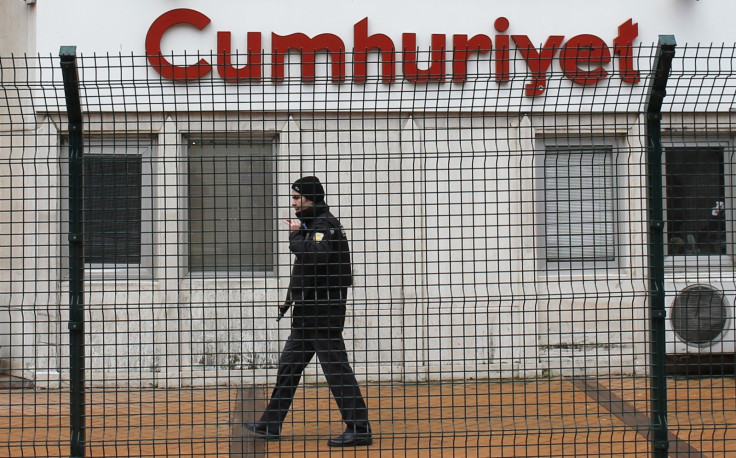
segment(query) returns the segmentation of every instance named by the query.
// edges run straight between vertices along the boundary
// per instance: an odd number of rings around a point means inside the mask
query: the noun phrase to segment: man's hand
[[[301,227],[301,223],[298,219],[296,220],[292,219],[288,219],[283,222],[289,227],[290,232],[298,231]]]
[[[279,306],[279,313],[277,318],[277,322],[278,322],[284,317],[291,305],[287,300],[283,305]]]

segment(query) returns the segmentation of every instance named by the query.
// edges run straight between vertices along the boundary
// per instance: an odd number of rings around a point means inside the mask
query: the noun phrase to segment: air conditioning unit
[[[674,284],[666,299],[667,314],[666,323],[666,351],[668,355],[734,355],[736,341],[734,322],[736,314],[736,292],[733,284],[726,290],[724,283],[704,282],[684,284]]]

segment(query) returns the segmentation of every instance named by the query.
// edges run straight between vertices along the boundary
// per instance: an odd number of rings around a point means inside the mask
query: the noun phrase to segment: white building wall
[[[225,113],[243,109],[239,103],[199,97],[189,105],[193,113],[177,112],[170,87],[160,88],[162,104],[134,95],[117,95],[105,104],[91,104],[90,122],[100,133],[133,126],[157,138],[155,184],[168,190],[155,198],[153,278],[123,281],[90,280],[86,297],[91,379],[102,383],[183,384],[238,380],[241,367],[273,365],[288,330],[287,319],[277,326],[272,315],[287,286],[275,278],[192,278],[186,274],[183,135],[202,128],[197,112],[213,113],[213,130],[265,131],[280,136],[279,164],[291,163],[289,170],[278,170],[277,183],[290,183],[302,157],[301,169],[342,185],[329,200],[351,233],[357,283],[352,292],[354,306],[346,333],[358,374],[410,380],[474,377],[521,376],[615,370],[645,371],[645,296],[642,227],[620,227],[621,234],[634,234],[615,271],[588,272],[561,278],[539,265],[534,154],[537,138],[563,134],[616,136],[622,154],[618,154],[623,224],[645,221],[643,186],[644,121],[635,114],[553,115],[555,104],[584,92],[564,82],[549,82],[545,99],[523,98],[524,79],[503,86],[474,87],[472,102],[442,101],[438,90],[399,83],[384,100],[364,100],[366,89],[265,85],[250,89],[248,107],[259,119],[228,121]],[[143,40],[152,21],[170,8],[194,8],[210,16],[213,24],[201,33],[182,27],[171,30],[162,46],[168,51],[210,52],[219,30],[229,30],[242,42],[247,31],[261,31],[268,50],[270,33],[336,33],[350,42],[355,22],[369,16],[372,33],[386,33],[398,44],[404,31],[416,32],[422,46],[428,46],[431,33],[495,33],[492,24],[496,17],[507,16],[512,25],[506,34],[527,34],[537,43],[554,34],[596,33],[611,44],[619,25],[631,17],[640,25],[637,43],[652,44],[660,33],[672,33],[683,43],[728,41],[730,1],[576,2],[462,2],[451,6],[421,2],[296,2],[266,3],[134,1],[112,3],[87,0],[44,2],[32,7],[15,0],[2,3],[3,18],[17,18],[7,30],[15,39],[0,41],[2,54],[31,51],[56,56],[60,45],[76,45],[80,53],[144,54]],[[0,357],[39,382],[63,380],[67,349],[62,237],[64,230],[60,207],[59,138],[66,128],[56,113],[31,119],[28,107],[1,106],[2,128],[18,128],[18,132],[0,136],[0,155],[4,155],[0,186],[10,193],[0,200],[0,288]],[[278,278],[287,278],[290,256],[280,239]],[[377,127],[361,115],[362,110],[383,110],[386,124]],[[585,106],[592,111],[615,111],[619,105],[601,102]],[[627,87],[632,100],[643,100],[644,83]],[[124,102],[140,107],[139,113],[114,114]],[[597,298],[570,299],[579,291],[596,292]],[[324,117],[312,116],[315,111],[346,108]],[[289,217],[287,205],[277,208],[280,220]],[[368,205],[357,205],[350,195],[365,196]],[[643,75],[652,63],[638,60]],[[264,108],[271,99],[280,101],[273,110]],[[512,109],[502,99],[522,101]],[[150,67],[144,78],[159,79]],[[266,378],[267,368],[252,372]]]
[[[35,5],[31,4],[25,0],[11,0],[0,3],[0,54],[4,56],[11,55],[22,56],[26,54],[35,54],[37,33],[36,22]]]
[[[278,164],[292,164],[309,151],[304,171],[347,186],[344,190],[332,189],[329,199],[351,234],[356,281],[346,335],[358,372],[374,377],[422,380],[445,378],[516,376],[615,370],[634,371],[643,366],[644,294],[642,252],[620,257],[620,268],[561,278],[540,269],[535,230],[533,138],[560,129],[546,116],[389,116],[383,141],[372,141],[378,130],[358,114],[331,114],[328,121],[315,121],[309,112],[298,116],[266,115],[281,140]],[[288,330],[288,319],[276,326],[273,311],[282,300],[286,285],[274,278],[194,278],[187,273],[185,214],[183,136],[202,125],[187,114],[156,116],[144,125],[158,138],[158,186],[169,186],[156,200],[153,279],[111,280],[89,279],[85,296],[90,379],[99,383],[171,385],[236,381],[242,367],[273,365]],[[33,285],[32,301],[54,313],[26,310],[22,323],[36,323],[37,328],[23,334],[30,344],[13,348],[41,374],[64,367],[63,360],[40,357],[67,355],[64,269],[43,259],[30,258],[39,264],[24,271],[53,278],[57,289],[46,295],[30,275],[24,285]],[[635,145],[631,154],[621,154],[619,168],[638,170],[631,176],[643,176],[640,162],[641,128],[637,117],[621,116],[596,120],[597,129],[615,129],[623,144]],[[641,195],[631,194],[624,211],[627,223],[643,220]],[[283,240],[279,244],[279,278],[287,279],[291,260]],[[64,233],[58,210],[44,234]],[[43,241],[53,261],[59,263],[63,248]],[[338,143],[318,139],[326,132],[341,139],[339,159],[335,159]],[[283,170],[276,181],[291,183],[294,171]],[[59,206],[58,195],[33,205]],[[291,210],[281,203],[278,218],[288,218]],[[14,284],[12,297],[19,297],[21,284]],[[254,372],[265,378],[269,371],[263,368]],[[632,233],[638,228],[622,227],[621,232]],[[59,155],[59,145],[47,149]],[[91,125],[112,125],[92,120]],[[58,182],[58,171],[49,175]]]
[[[584,0],[462,0],[452,3],[435,1],[408,0],[397,2],[389,0],[361,1],[317,0],[306,2],[295,0],[282,0],[278,2],[234,2],[227,0],[129,0],[122,2],[101,2],[93,0],[67,0],[63,2],[39,2],[36,7],[38,52],[57,54],[60,44],[77,45],[81,54],[102,53],[141,54],[144,50],[144,40],[150,24],[164,12],[178,7],[198,10],[213,21],[201,32],[186,26],[171,32],[163,44],[164,53],[187,51],[191,55],[213,51],[216,45],[216,31],[231,31],[235,43],[245,43],[246,32],[263,31],[263,48],[270,49],[270,32],[283,35],[299,32],[312,36],[321,33],[333,33],[343,38],[351,49],[354,23],[369,17],[369,33],[385,33],[396,43],[400,43],[402,32],[416,32],[419,47],[429,48],[431,34],[496,34],[492,23],[499,17],[507,17],[510,23],[508,34],[527,34],[537,46],[551,35],[596,34],[609,43],[616,35],[618,26],[631,17],[639,24],[639,43],[646,45],[656,43],[660,34],[674,34],[681,43],[729,43],[734,41],[730,19],[736,6],[730,0],[624,0],[605,2],[591,2]]]

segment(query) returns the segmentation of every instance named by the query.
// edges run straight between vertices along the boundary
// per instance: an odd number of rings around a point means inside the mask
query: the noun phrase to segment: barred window
[[[613,261],[615,256],[615,188],[613,150],[611,146],[567,147],[558,145],[546,147],[544,160],[545,244],[547,261],[556,262],[587,261]]]
[[[725,188],[724,145],[702,145],[686,146],[680,145],[664,147],[666,234],[667,254],[671,256],[718,256],[727,254],[727,199]]]
[[[152,177],[152,154],[155,140],[149,136],[123,137],[96,135],[86,137],[83,147],[84,197],[82,204],[84,215],[84,259],[89,278],[129,278],[150,276],[152,265],[153,200]],[[68,160],[62,160],[62,187],[63,191],[62,208],[68,212]],[[69,249],[63,244],[62,255],[65,260]],[[68,138],[64,138],[62,144],[66,151],[68,145]]]
[[[240,272],[268,272],[274,269],[275,210],[274,205],[274,143],[272,138],[253,139],[230,136],[226,138],[191,138],[189,145],[189,251],[190,271],[195,272],[225,271]]]
[[[98,154],[84,156],[84,225],[85,233],[84,256],[87,263],[112,264],[139,264],[141,260],[141,210],[142,158],[139,154],[123,155],[122,156]]]

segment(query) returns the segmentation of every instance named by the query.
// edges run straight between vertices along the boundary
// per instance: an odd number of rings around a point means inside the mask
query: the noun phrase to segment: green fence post
[[[70,456],[76,458],[85,456],[85,400],[84,307],[83,286],[84,276],[83,243],[83,157],[82,120],[76,50],[76,46],[61,46],[60,57],[68,119],[69,143],[69,243],[69,321],[70,359],[69,367],[70,377]]]
[[[651,367],[652,373],[651,402],[652,417],[651,421],[653,457],[667,457],[668,453],[666,362],[665,354],[666,350],[665,321],[664,258],[664,235],[661,125],[661,110],[676,45],[674,36],[662,34],[659,38],[657,54],[655,59],[654,74],[647,102],[647,163],[649,222],[649,284],[651,344]]]

